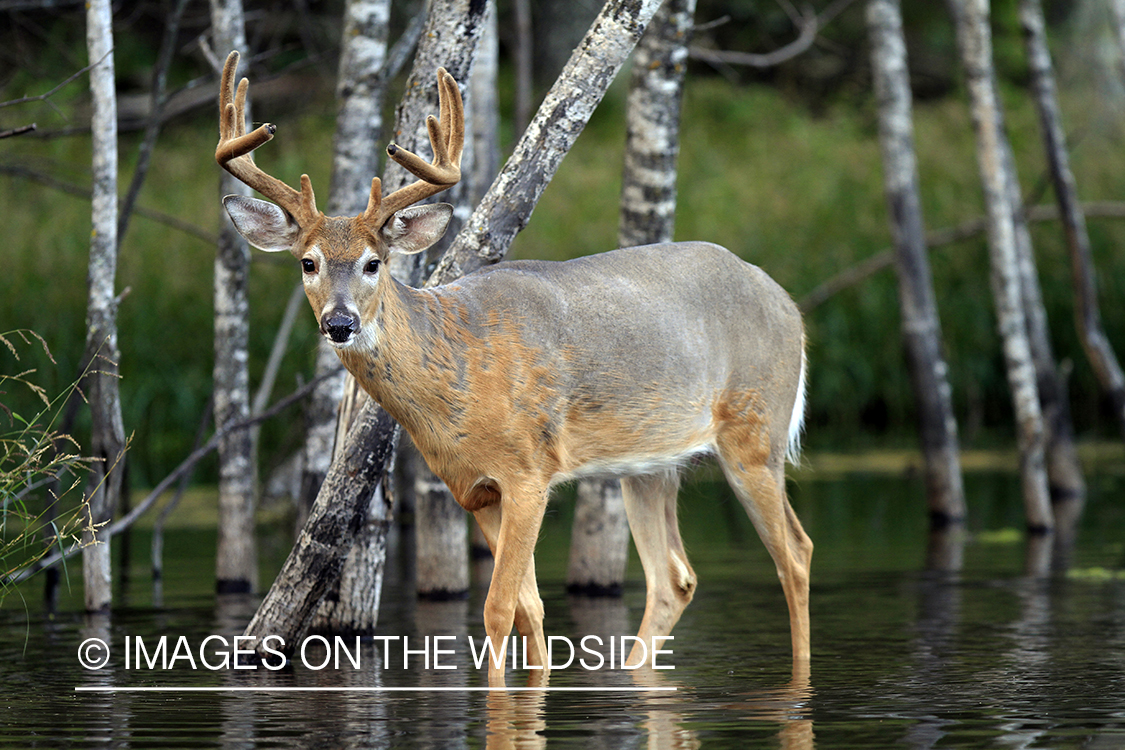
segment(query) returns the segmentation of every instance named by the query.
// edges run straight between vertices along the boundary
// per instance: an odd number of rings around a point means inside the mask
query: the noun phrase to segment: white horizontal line
[[[157,686],[113,687],[92,686],[88,687],[75,686],[74,692],[107,693],[130,692],[160,692],[177,693],[200,692],[230,692],[253,693],[278,692],[666,692],[678,690],[676,686],[645,687],[619,686],[591,687],[439,687],[404,686],[400,687],[251,687],[161,687]]]

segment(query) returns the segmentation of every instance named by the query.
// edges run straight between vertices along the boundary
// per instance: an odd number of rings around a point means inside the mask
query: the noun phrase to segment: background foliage
[[[766,269],[799,300],[825,279],[890,245],[861,3],[855,3],[825,30],[819,43],[803,57],[769,71],[719,70],[692,63],[684,106],[677,238],[714,240]],[[0,296],[0,330],[30,328],[43,335],[58,362],[31,362],[49,393],[61,392],[78,374],[84,338],[85,279],[89,232],[89,202],[11,172],[28,169],[81,187],[89,183],[87,84],[83,77],[47,101],[0,109],[0,131],[35,120],[40,134],[0,140],[0,215],[5,216],[4,294]],[[118,286],[128,290],[121,307],[122,391],[134,486],[150,486],[188,452],[210,391],[213,245],[197,237],[137,216],[122,244]],[[912,397],[901,353],[893,273],[887,271],[833,298],[808,315],[812,363],[808,446],[857,446],[882,440],[912,441]],[[294,184],[302,171],[326,190],[333,121],[332,87],[342,2],[247,2],[251,46],[264,54],[255,63],[255,81],[277,76],[255,103],[255,119],[278,123],[279,135],[258,157],[272,172]],[[916,100],[916,136],[928,228],[955,225],[983,213],[967,107],[960,85],[951,23],[942,3],[904,3]],[[1114,200],[1125,188],[1120,156],[1125,116],[1119,58],[1094,2],[1047,2],[1080,194],[1087,200]],[[984,237],[939,249],[932,258],[961,434],[969,446],[1011,440],[1011,414],[989,293]],[[614,247],[623,136],[624,88],[619,80],[562,168],[512,252],[513,257],[567,258]],[[219,217],[213,98],[217,84],[195,41],[208,27],[206,4],[189,5],[171,81],[181,100],[201,102],[175,111],[157,145],[155,167],[138,202],[214,233]],[[0,101],[42,93],[85,65],[82,6],[64,4],[51,10],[0,10]],[[1059,226],[1036,226],[1036,247],[1057,354],[1067,369],[1079,436],[1115,434],[1073,329],[1069,271]],[[127,184],[140,135],[127,125],[141,121],[166,8],[156,1],[124,4],[116,13],[123,184]],[[1023,54],[1013,0],[993,3],[996,47],[1010,132],[1026,194],[1035,202],[1051,202],[1032,104],[1026,92]],[[699,23],[729,15],[730,21],[700,34],[699,45],[768,52],[793,38],[793,24],[776,3],[700,0]],[[251,288],[251,374],[260,375],[286,299],[299,278],[295,261],[257,254]],[[1125,345],[1125,224],[1090,221],[1107,330],[1119,353]],[[301,315],[277,391],[287,391],[311,374],[315,341],[312,315]],[[283,459],[301,437],[301,417],[291,412],[261,432],[266,467]],[[512,143],[508,34],[502,31],[503,145]],[[403,24],[413,7],[396,8],[395,25]],[[17,366],[0,350],[0,373]],[[501,2],[503,30],[510,9]]]

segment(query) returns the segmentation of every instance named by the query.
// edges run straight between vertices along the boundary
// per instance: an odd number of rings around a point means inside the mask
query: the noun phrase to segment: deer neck
[[[469,343],[460,322],[464,320],[464,307],[453,297],[439,290],[420,290],[403,285],[387,273],[380,280],[380,289],[363,324],[372,328],[363,345],[337,351],[341,361],[358,382],[411,436],[424,454],[428,446],[449,445],[447,435],[464,407],[464,362]]]

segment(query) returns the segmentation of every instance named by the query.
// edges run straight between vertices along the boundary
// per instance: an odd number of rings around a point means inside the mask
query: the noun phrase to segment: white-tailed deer
[[[215,155],[221,166],[276,203],[229,195],[223,202],[238,231],[253,245],[267,251],[290,251],[301,263],[306,292],[323,333],[357,381],[407,431],[430,466],[480,524],[496,559],[484,612],[486,633],[503,650],[513,625],[527,638],[527,664],[545,665],[546,648],[532,556],[551,486],[579,476],[621,474],[628,518],[647,581],[646,607],[638,635],[649,648],[659,647],[692,597],[697,580],[684,551],[677,524],[679,469],[692,457],[713,452],[775,562],[789,608],[795,666],[809,660],[808,584],[812,544],[785,497],[784,462],[797,448],[804,410],[805,364],[803,325],[796,304],[767,274],[714,244],[681,243],[634,247],[559,263],[522,261],[500,263],[434,289],[412,289],[397,282],[385,268],[391,254],[422,252],[443,234],[452,211],[450,205],[412,205],[457,183],[463,142],[463,112],[457,83],[439,69],[440,118],[427,120],[434,157],[432,164],[391,144],[387,155],[421,179],[384,197],[376,177],[365,212],[355,217],[327,217],[316,209],[308,176],[297,191],[255,167],[250,152],[273,137],[270,124],[246,134],[243,111],[247,81],[234,88],[237,53],[230,53],[221,85],[221,138]],[[489,684],[504,685],[504,659],[489,665]],[[643,656],[635,646],[629,665]]]

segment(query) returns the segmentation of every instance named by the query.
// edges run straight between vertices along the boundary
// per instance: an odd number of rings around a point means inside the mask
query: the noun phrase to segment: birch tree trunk
[[[970,97],[972,120],[977,142],[977,157],[981,175],[989,227],[990,275],[1005,363],[1015,411],[1023,499],[1028,527],[1033,533],[1049,533],[1053,526],[1044,456],[1044,428],[1034,364],[1032,360],[1016,244],[1015,230],[994,76],[987,0],[951,0]]]
[[[1018,178],[1014,155],[1005,133],[1003,113],[998,110],[999,124],[1015,234],[1018,266],[1032,360],[1035,369],[1040,406],[1044,427],[1044,450],[1049,492],[1053,501],[1085,497],[1085,483],[1078,460],[1065,384],[1057,366],[1050,340],[1048,321],[1040,285],[1031,236]]]
[[[471,111],[471,91],[468,86],[477,47],[486,24],[487,11],[493,3],[482,0],[432,0],[428,16],[403,96],[396,109],[396,119],[392,136],[394,142],[403,148],[428,158],[431,153],[426,118],[437,112],[439,104],[435,78],[436,69],[443,66],[460,85],[466,112]],[[426,254],[397,257],[392,260],[392,271],[402,282],[417,286],[421,281],[426,258],[444,249],[447,242]],[[454,205],[454,223],[446,233],[452,236],[470,213],[467,206],[468,180],[462,181],[426,202],[446,202]],[[383,192],[388,194],[418,179],[395,161],[387,159],[382,176]],[[466,142],[462,160],[462,175],[472,172],[472,134],[466,132]],[[472,126],[471,120],[466,121],[467,128]]]
[[[250,414],[250,396],[247,349],[249,316],[248,285],[250,266],[249,248],[224,212],[220,212],[221,224],[215,264],[215,310],[214,419],[216,428],[248,418]],[[218,593],[246,593],[255,589],[257,574],[257,553],[255,533],[256,467],[250,431],[234,431],[224,437],[219,448],[219,513],[217,547],[216,584]],[[211,0],[212,37],[214,49],[222,55],[231,50],[246,50],[242,0]],[[250,195],[250,189],[225,171],[220,176],[219,197],[232,194]],[[252,120],[248,101],[246,112],[248,120]]]
[[[677,168],[682,92],[696,0],[666,0],[653,18],[635,51],[626,110],[626,137],[618,246],[624,247],[672,241],[674,234]],[[629,531],[619,480],[581,480],[578,486],[567,578],[568,593],[593,595],[621,595],[628,557]]]
[[[1019,275],[1032,362],[1035,369],[1037,388],[1044,429],[1044,457],[1051,501],[1062,501],[1071,498],[1085,498],[1085,484],[1077,456],[1066,388],[1058,369],[1051,344],[1046,310],[1043,302],[1031,237],[1019,182],[1014,154],[1006,135],[1003,110],[997,105],[996,112],[1004,174],[1011,208]],[[993,77],[994,99],[1000,100]]]
[[[1075,292],[1075,321],[1080,339],[1099,383],[1108,396],[1121,431],[1125,436],[1125,376],[1102,325],[1097,295],[1096,276],[1084,214],[1079,203],[1075,181],[1070,165],[1041,5],[1038,0],[1021,0],[1020,17],[1024,31],[1031,78],[1049,168],[1069,253]],[[1125,29],[1125,0],[1114,0],[1113,6],[1120,11],[1120,29]]]
[[[629,551],[629,527],[624,505],[620,481],[615,478],[601,479],[582,479],[577,486],[566,587],[568,594],[594,597],[609,596],[622,596]]]
[[[383,132],[384,70],[387,60],[390,0],[348,0],[345,6],[341,52],[336,89],[337,115],[332,174],[327,207],[328,215],[357,215],[365,209],[372,177],[378,173]],[[391,504],[380,482],[368,505],[370,511],[367,522],[358,528],[336,584],[330,587],[310,627],[313,631],[337,633],[371,633],[376,623],[385,559],[385,536],[379,528]],[[302,484],[302,505],[311,509],[335,454],[356,414],[343,411],[341,401],[346,392],[355,392],[354,380],[343,372],[325,380],[315,393],[306,417],[309,421]],[[330,345],[321,336],[317,352],[317,373],[339,368],[341,363]],[[337,440],[338,425],[343,425],[344,434]]]
[[[112,13],[110,0],[91,0],[87,6],[87,42],[93,110],[91,123],[93,192],[91,245],[88,275],[87,360],[92,363],[88,383],[88,394],[92,417],[92,456],[100,460],[92,463],[87,495],[88,530],[84,533],[83,568],[85,609],[89,612],[108,611],[112,600],[110,542],[105,526],[118,505],[122,489],[122,460],[126,449],[118,383],[117,301],[115,291],[117,259],[117,117],[113,47]]]
[[[471,132],[466,134],[471,143],[471,163],[467,176],[469,206],[475,206],[486,192],[500,167],[500,119],[498,89],[499,46],[498,23],[498,11],[494,0],[488,0],[488,5],[475,60],[470,75],[467,108]]]
[[[407,150],[424,155],[431,153],[426,117],[438,110],[437,90],[433,83],[436,69],[443,66],[461,86],[466,111],[472,112],[471,90],[468,86],[477,44],[485,28],[488,10],[494,3],[465,0],[432,0],[426,25],[403,98],[397,107],[394,141]],[[468,518],[445,486],[422,461],[418,461],[412,484],[415,507],[416,592],[420,597],[443,600],[467,597],[469,586],[469,562]],[[389,269],[401,281],[415,287],[421,283],[427,258],[443,251],[469,213],[469,180],[464,180],[431,200],[454,204],[454,215],[445,237],[426,253],[392,258]],[[413,182],[416,178],[395,162],[388,160],[384,168],[383,183],[385,194]],[[473,173],[473,135],[467,132],[461,165],[462,175]],[[467,129],[473,125],[471,117],[466,120]]]
[[[964,523],[965,505],[957,428],[942,347],[941,331],[927,251],[914,148],[911,93],[899,0],[871,0],[867,9],[867,23],[872,49],[872,60],[884,170],[884,182],[894,241],[903,339],[917,407],[931,525],[935,529]]]
[[[431,284],[454,269],[500,260],[516,234],[525,225],[538,198],[657,8],[656,0],[610,0],[566,68],[499,177],[485,196],[486,206],[477,210],[445,257],[454,257],[431,276]],[[362,409],[344,444],[342,457],[333,463],[303,532],[244,634],[257,640],[259,654],[264,655],[260,640],[267,635],[279,635],[291,649],[306,631],[318,604],[339,576],[356,527],[377,513],[369,508],[372,491],[384,473],[395,439],[394,422],[370,400]],[[506,210],[499,205],[505,193],[512,201]],[[500,232],[489,236],[488,228],[494,220]],[[507,186],[520,186],[521,192],[504,193]],[[546,154],[551,149],[562,149],[562,153]]]
[[[654,17],[635,51],[626,111],[626,137],[618,237],[618,247],[625,247],[673,241],[675,223],[677,164],[679,149],[682,97],[696,2],[692,0],[666,0]]]
[[[474,270],[502,259],[515,236],[525,227],[540,196],[644,31],[660,4],[660,0],[609,0],[547,94],[504,167],[429,277],[427,286],[446,283]]]
[[[472,551],[466,515],[442,481],[419,459],[406,464],[404,469],[413,473],[416,593],[422,598],[436,600],[460,599],[467,597],[471,581],[469,560],[488,551],[487,545],[475,524],[477,551]],[[498,133],[499,123],[496,83],[497,56],[496,9],[494,0],[488,0],[483,9],[484,15],[478,22],[480,36],[475,59],[465,79],[466,143],[462,160],[462,181],[451,190],[444,192],[436,199],[453,202],[454,215],[446,234],[429,252],[428,257],[438,257],[448,246],[498,171],[499,153]],[[422,280],[424,267],[419,264],[410,269],[410,283],[417,286]],[[416,130],[415,138],[426,138],[420,145],[424,148],[428,145],[428,134]]]

